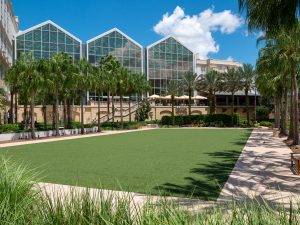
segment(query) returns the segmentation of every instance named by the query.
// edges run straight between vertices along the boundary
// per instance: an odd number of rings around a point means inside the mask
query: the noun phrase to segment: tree
[[[51,82],[49,82],[50,87],[52,92],[54,96],[55,102],[53,106],[54,110],[53,111],[55,118],[54,122],[55,122],[54,126],[56,131],[56,136],[59,136],[59,115],[58,111],[59,101],[59,97],[62,90],[66,75],[68,73],[71,63],[72,65],[72,61],[71,59],[67,54],[63,53],[59,53],[54,55],[53,55],[50,60],[50,78]]]
[[[209,96],[209,102],[210,114],[214,114],[216,111],[216,93],[220,88],[220,73],[214,70],[210,70],[206,75],[201,77],[198,84],[196,88],[199,92],[207,92]]]
[[[117,88],[120,98],[120,106],[121,124],[121,129],[123,129],[123,98],[124,96],[128,91],[130,83],[129,82],[129,72],[126,68],[122,67],[121,66],[119,73],[120,71],[117,81]]]
[[[250,120],[249,103],[249,93],[252,89],[254,85],[254,70],[252,65],[250,64],[243,64],[243,66],[244,67],[240,68],[240,72],[242,76],[242,85],[245,93],[246,103],[247,117],[247,121],[248,127],[250,124]]]
[[[241,12],[244,11],[246,12],[246,19],[248,22],[248,27],[250,31],[256,29],[265,31],[268,33],[277,33],[280,29],[285,28],[290,29],[294,26],[297,26],[298,20],[298,15],[300,8],[300,0],[275,0],[277,1],[271,0],[238,0],[239,4],[239,8]]]
[[[81,112],[81,134],[83,134],[85,133],[84,126],[84,106],[83,108],[86,91],[93,87],[93,81],[92,68],[90,63],[85,59],[81,59],[81,60],[77,62],[77,75],[76,77],[77,85],[76,85],[81,94],[80,100]]]
[[[7,103],[7,94],[3,88],[0,88],[0,110],[3,110],[5,107]],[[0,118],[0,122],[1,124],[1,120]]]
[[[39,72],[37,68],[37,64],[34,59],[33,53],[31,51],[28,56],[26,62],[27,60],[27,63],[25,67],[23,72],[21,74],[20,79],[24,80],[27,88],[30,94],[30,102],[31,122],[31,138],[34,139],[36,138],[35,133],[35,119],[34,115],[35,101],[35,97],[37,92],[41,86],[43,81],[43,77],[42,76]]]
[[[4,78],[4,80],[6,84],[10,89],[11,98],[10,105],[11,122],[12,124],[15,120],[16,124],[18,121],[18,100],[17,98],[20,87],[18,86],[22,85],[23,80],[22,82],[19,78],[20,73],[23,72],[24,69],[26,65],[26,54],[22,53],[20,57],[15,63],[8,71]],[[14,113],[15,114],[15,118],[13,118]]]
[[[222,84],[224,91],[231,93],[231,111],[232,123],[232,127],[234,124],[234,120],[233,122],[234,116],[233,118],[234,112],[234,96],[236,92],[242,89],[242,84],[241,79],[242,77],[240,71],[234,68],[227,68],[227,71],[223,74],[222,79]]]
[[[105,71],[102,71],[100,66],[95,68],[94,69],[94,74],[93,72],[94,77],[94,81],[93,83],[94,89],[98,95],[98,109],[97,118],[98,128],[98,132],[101,132],[101,107],[100,109],[101,101],[101,94],[105,88],[104,75]]]
[[[193,72],[189,71],[184,74],[182,78],[182,84],[183,90],[187,91],[188,93],[189,98],[188,102],[188,106],[189,110],[188,109],[189,117],[191,114],[191,100],[193,92],[196,89],[198,81],[197,78],[198,78],[197,74],[193,74]]]
[[[166,91],[167,89],[167,94],[170,95],[171,95],[172,114],[172,124],[174,127],[175,123],[175,115],[174,110],[175,100],[175,96],[178,95],[179,95],[179,90],[181,89],[180,84],[181,83],[177,80],[169,80],[169,82],[167,84]]]

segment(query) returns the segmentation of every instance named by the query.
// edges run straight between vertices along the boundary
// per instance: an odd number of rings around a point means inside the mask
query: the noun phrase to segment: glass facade
[[[142,73],[143,71],[142,56],[143,48],[124,35],[123,33],[115,29],[112,31],[100,36],[96,39],[92,39],[92,41],[88,42],[88,59],[90,63],[95,64],[99,63],[102,57],[109,55],[113,56],[119,61],[121,65],[125,67],[130,71],[136,73]]]
[[[147,67],[148,78],[153,89],[151,94],[166,95],[166,88],[167,80],[173,79],[180,80],[185,72],[192,71],[193,73],[194,63],[194,56],[192,52],[172,37],[170,37],[150,46],[147,50],[147,63],[148,69]]]
[[[20,57],[21,53],[24,52],[26,53],[33,52],[34,56],[36,60],[43,59],[49,59],[53,55],[57,53],[62,52],[66,53],[72,57],[74,62],[79,61],[81,57],[81,43],[77,40],[72,37],[62,30],[50,23],[45,24],[40,26],[34,29],[29,29],[27,32],[25,31],[18,35],[16,39],[16,58]]]
[[[134,73],[143,73],[143,49],[142,47],[120,31],[116,29],[107,32],[87,42],[87,47],[88,61],[92,64],[98,64],[102,58],[108,55],[112,55],[117,59],[119,63],[130,71]],[[89,92],[89,99],[93,99],[95,100],[99,97],[93,92]]]

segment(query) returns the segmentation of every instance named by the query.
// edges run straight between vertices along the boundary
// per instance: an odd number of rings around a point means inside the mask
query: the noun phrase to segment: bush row
[[[209,115],[201,115],[181,116],[174,116],[175,124],[175,125],[180,126],[188,125],[203,126],[221,126],[219,127],[226,126],[231,126],[232,124],[232,117],[231,115],[221,114],[211,114],[213,115],[207,114]],[[162,125],[172,125],[173,120],[172,116],[163,116],[161,122]],[[239,125],[240,119],[240,118],[239,114],[234,114],[233,117],[233,124],[234,126]]]

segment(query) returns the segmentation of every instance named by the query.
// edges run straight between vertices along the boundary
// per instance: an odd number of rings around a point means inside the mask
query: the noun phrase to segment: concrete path
[[[114,202],[118,202],[118,199],[124,199],[129,200],[131,205],[132,209],[141,209],[147,204],[155,204],[160,201],[164,201],[166,200],[171,201],[175,203],[180,207],[185,210],[191,211],[192,212],[197,211],[201,209],[210,208],[214,206],[216,202],[210,201],[205,201],[194,199],[174,197],[151,196],[139,193],[119,191],[100,189],[89,188],[89,189],[82,187],[65,185],[46,183],[38,183],[35,188],[39,188],[42,192],[47,194],[50,198],[54,199],[56,198],[63,199],[68,196],[72,193],[76,196],[86,192],[88,189],[88,193],[93,197],[100,197],[100,195],[102,199],[112,198]]]
[[[96,133],[81,135],[63,136],[57,137],[53,137],[41,139],[31,140],[23,140],[25,141],[20,140],[4,143],[0,143],[0,148],[10,147],[15,146],[33,144],[42,143],[59,141],[66,140],[77,139],[91,137],[101,136],[118,134],[125,133],[136,132],[149,130],[156,129],[158,128],[144,128],[142,129],[129,130],[113,131],[103,131],[100,133]]]
[[[272,131],[267,129],[254,129],[228,180],[223,189],[218,199],[219,202],[230,201],[233,199],[252,199],[263,200],[271,204],[282,203],[289,203],[291,198],[295,201],[299,200],[300,194],[300,176],[294,175],[290,168],[290,155],[291,151],[289,147],[283,142],[284,138],[278,138],[272,137]]]

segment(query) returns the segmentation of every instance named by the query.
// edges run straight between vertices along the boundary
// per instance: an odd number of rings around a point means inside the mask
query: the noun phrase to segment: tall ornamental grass
[[[190,212],[177,204],[162,197],[160,201],[154,202],[149,199],[144,205],[139,205],[133,201],[130,195],[104,194],[101,190],[97,191],[92,191],[88,189],[82,192],[72,189],[68,192],[60,191],[45,192],[34,185],[33,181],[37,181],[37,174],[23,166],[19,166],[8,160],[2,158],[0,161],[0,225],[21,225],[25,224],[44,225],[94,225],[99,224],[112,225],[127,225],[131,224],[142,225],[183,225],[187,224],[200,225],[291,225],[300,224],[300,214],[297,207],[271,206],[265,202],[259,201],[251,201],[235,202],[225,205],[221,205],[200,210],[196,212]]]

